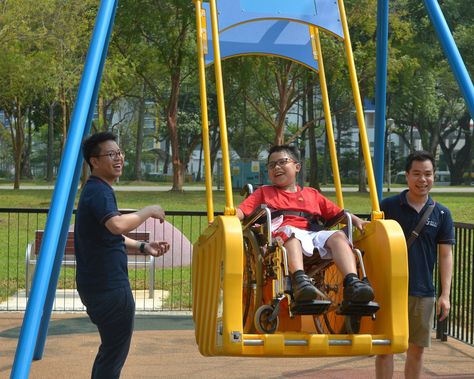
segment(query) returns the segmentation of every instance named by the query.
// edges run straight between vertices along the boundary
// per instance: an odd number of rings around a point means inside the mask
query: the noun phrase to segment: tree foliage
[[[100,91],[94,130],[108,129],[118,133],[134,169],[126,169],[131,178],[140,179],[144,147],[144,114],[153,115],[158,123],[153,138],[169,146],[173,171],[173,190],[182,191],[185,172],[193,150],[201,144],[199,88],[197,73],[195,15],[193,3],[188,0],[128,0],[120,2]],[[35,162],[48,161],[51,174],[53,163],[57,164],[65,139],[98,7],[97,0],[70,1],[54,0],[0,0],[0,47],[3,55],[0,61],[0,109],[7,119],[0,127],[0,153],[10,150],[15,169],[15,188],[19,188],[21,175],[28,175],[32,156]],[[472,169],[473,133],[469,113],[422,2],[415,0],[397,0],[390,3],[387,117],[394,119],[393,133],[398,134],[408,150],[413,150],[415,137],[419,136],[423,148],[436,154],[450,171],[455,183],[460,183]],[[269,57],[238,57],[223,63],[229,144],[241,158],[255,159],[272,144],[298,140],[301,147],[309,137],[319,142],[310,141],[311,161],[323,160],[318,171],[310,167],[312,183],[318,183],[315,173],[325,174],[327,151],[320,142],[324,135],[321,95],[317,75],[291,62]],[[321,33],[324,58],[338,154],[345,176],[353,172],[357,144],[351,131],[354,124],[353,103],[345,54],[341,41],[326,33]],[[373,99],[375,90],[376,0],[345,0],[362,99]],[[474,72],[474,2],[458,0],[443,0],[440,4],[470,74]],[[209,125],[211,132],[211,155],[214,162],[219,146],[219,127],[212,69],[207,69]],[[33,150],[47,153],[42,160]]]

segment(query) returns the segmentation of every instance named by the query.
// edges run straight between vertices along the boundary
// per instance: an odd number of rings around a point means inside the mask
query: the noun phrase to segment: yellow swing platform
[[[196,340],[202,355],[259,356],[289,357],[294,356],[340,356],[402,353],[408,346],[407,287],[408,279],[406,242],[400,226],[394,221],[384,219],[379,207],[366,130],[343,1],[331,2],[320,0],[284,2],[276,1],[278,9],[267,9],[271,2],[210,0],[208,4],[195,0],[196,10],[198,55],[201,96],[203,140],[206,180],[206,190],[209,225],[194,244],[192,270],[193,308]],[[221,48],[224,58],[247,54],[272,55],[269,45],[248,50],[249,42],[236,50],[235,37],[246,34],[244,28],[254,24],[256,28],[272,27],[265,21],[298,23],[299,27],[304,27],[310,41],[313,63],[309,63],[305,57],[281,51],[273,54],[299,62],[319,73],[338,205],[343,209],[343,200],[330,113],[319,34],[320,29],[329,32],[342,40],[345,46],[368,180],[372,208],[371,219],[363,234],[355,233],[351,238],[360,263],[359,268],[362,277],[369,278],[376,295],[377,307],[369,312],[340,312],[342,293],[341,279],[334,265],[318,269],[314,276],[322,292],[321,308],[316,312],[294,311],[285,283],[288,273],[285,269],[286,252],[282,246],[273,247],[270,233],[263,226],[252,226],[256,218],[269,217],[268,209],[261,209],[253,220],[245,220],[241,223],[235,215],[231,182],[221,64]],[[207,109],[205,66],[213,62],[215,68],[226,204],[223,216],[214,217]],[[304,11],[309,6],[319,7],[318,11],[305,17]],[[263,238],[266,248],[258,246]],[[296,10],[301,10],[301,16],[295,17]],[[226,39],[233,42],[225,46]]]

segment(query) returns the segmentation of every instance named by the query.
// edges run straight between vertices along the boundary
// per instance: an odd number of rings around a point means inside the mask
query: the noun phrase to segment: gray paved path
[[[203,378],[207,379],[220,378],[285,378],[370,379],[374,378],[374,357],[304,358],[256,358],[234,357],[204,357],[199,354],[194,338],[193,326],[190,316],[171,316],[155,314],[151,315],[137,315],[135,331],[129,356],[122,373],[122,379],[151,378]],[[30,374],[31,379],[57,378],[77,379],[90,378],[90,369],[98,347],[99,339],[94,327],[84,314],[53,314],[50,326],[43,359],[32,363]],[[422,378],[463,379],[474,379],[474,347],[465,344],[450,338],[447,343],[433,340],[433,347],[426,351],[425,368]],[[0,378],[9,378],[23,315],[22,313],[0,313]],[[403,379],[404,354],[395,356],[395,379]]]

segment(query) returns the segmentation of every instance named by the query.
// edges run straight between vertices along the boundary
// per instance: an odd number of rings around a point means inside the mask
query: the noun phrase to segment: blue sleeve
[[[91,197],[90,201],[90,205],[93,213],[95,217],[101,225],[104,225],[110,218],[115,216],[120,215],[120,213],[117,208],[116,198],[112,190],[101,190],[96,193]]]
[[[454,229],[454,225],[451,214],[448,208],[442,206],[440,210],[441,214],[441,223],[439,231],[438,230],[437,241],[436,239],[437,244],[452,244],[452,245],[456,243],[455,238]]]

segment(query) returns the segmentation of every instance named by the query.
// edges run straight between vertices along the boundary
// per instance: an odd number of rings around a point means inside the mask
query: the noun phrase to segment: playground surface
[[[152,314],[137,315],[131,349],[121,377],[125,379],[148,378],[282,378],[319,378],[332,379],[347,378],[356,379],[360,378],[367,379],[375,378],[374,369],[374,357],[360,356],[329,358],[258,358],[236,357],[205,357],[201,356],[195,343],[192,318],[188,315]],[[32,363],[29,378],[33,379],[58,378],[77,379],[90,377],[90,371],[99,342],[98,334],[84,313],[72,313],[58,314],[54,313],[51,319],[43,359]],[[449,338],[447,342],[436,341],[433,334],[432,347],[425,353],[425,369],[422,378],[465,379],[474,379],[474,347]],[[0,313],[0,378],[9,378],[12,366],[24,313]],[[404,354],[395,356],[395,379],[403,379]]]

